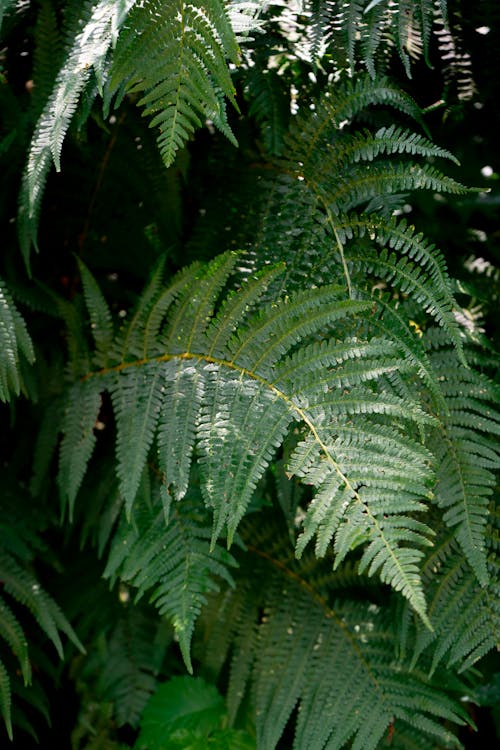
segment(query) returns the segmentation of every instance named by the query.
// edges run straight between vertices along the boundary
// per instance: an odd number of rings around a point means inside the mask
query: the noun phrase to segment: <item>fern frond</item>
[[[423,575],[429,595],[429,616],[433,624],[433,631],[423,631],[417,623],[413,657],[415,663],[426,653],[432,657],[430,670],[434,671],[443,660],[449,666],[464,672],[492,649],[498,649],[500,645],[500,588],[495,536],[499,532],[492,529],[486,533],[489,549],[488,571],[491,582],[486,586],[480,585],[474,572],[464,559],[463,555],[456,542],[449,534],[443,534],[423,565]]]
[[[182,499],[187,492],[189,481],[193,450],[196,438],[196,426],[205,389],[204,379],[195,367],[176,366],[164,371],[163,387],[165,396],[159,420],[158,439],[158,454],[159,466],[166,479],[167,489],[178,500]]]
[[[275,165],[276,177],[266,180],[266,204],[256,206],[261,224],[252,229],[252,251],[273,261],[281,257],[289,261],[286,276],[287,286],[303,286],[306,277],[312,287],[324,278],[326,257],[336,261],[333,272],[338,276],[340,267],[351,296],[360,283],[366,288],[367,277],[377,277],[410,297],[445,328],[460,353],[464,346],[455,317],[456,308],[449,278],[441,254],[407,223],[394,216],[390,196],[409,190],[426,189],[462,194],[467,189],[443,174],[433,165],[406,161],[406,155],[437,158],[453,158],[447,151],[434,146],[428,139],[394,125],[369,132],[350,131],[350,122],[368,106],[383,104],[407,114],[418,121],[420,114],[413,101],[382,79],[372,82],[368,76],[360,76],[337,86],[335,98],[326,91],[314,105],[314,109],[295,118],[285,142],[287,148],[281,161]],[[304,220],[300,228],[290,224],[289,217],[294,215],[298,205]],[[353,211],[360,208],[365,212],[358,215]]]
[[[101,403],[101,384],[93,380],[78,382],[71,387],[67,400],[65,413],[62,424],[63,437],[60,448],[60,457],[58,479],[64,511],[68,507],[70,519],[72,517],[75,498],[84,476],[96,442],[94,430]]]
[[[166,615],[174,628],[186,666],[192,672],[190,646],[195,624],[208,593],[219,590],[216,578],[223,579],[228,585],[234,583],[229,568],[236,564],[232,556],[218,544],[210,551],[210,530],[199,510],[187,502],[175,507],[166,526],[163,509],[145,504],[136,504],[130,524],[123,518],[113,540],[107,565],[104,575],[112,580],[118,578],[137,589],[137,599],[147,592],[161,615]]]
[[[237,628],[226,630],[226,643],[217,645],[225,654],[230,647],[231,671],[228,699],[234,716],[250,683],[251,703],[255,715],[258,747],[275,748],[294,710],[298,708],[293,747],[315,750],[339,750],[348,743],[356,749],[376,748],[391,724],[407,728],[411,726],[424,743],[433,738],[445,743],[454,741],[453,735],[440,724],[441,718],[460,724],[466,716],[460,707],[440,691],[438,676],[431,680],[405,663],[394,659],[394,644],[382,610],[374,604],[324,598],[321,586],[316,586],[311,560],[293,561],[293,551],[271,523],[264,531],[247,527],[249,543],[241,594],[239,581],[235,590],[224,594],[220,603],[221,628],[217,627],[217,639],[235,598],[238,602]],[[213,643],[208,632],[208,652]],[[259,583],[252,584],[257,574]]]
[[[334,220],[340,243],[345,249],[346,257],[356,270],[371,273],[391,284],[405,294],[410,294],[412,298],[444,328],[463,360],[463,340],[455,316],[457,307],[443,259],[437,248],[403,220],[393,217],[388,220],[376,215],[351,215]]]
[[[139,486],[147,455],[153,440],[162,402],[161,392],[163,376],[162,369],[153,362],[148,367],[127,369],[118,374],[111,388],[113,403],[117,424],[117,453],[119,457],[119,464],[117,469],[121,491],[125,501],[127,512],[129,514]]]
[[[9,740],[13,741],[13,734],[11,714],[11,695],[9,674],[0,660],[0,711],[4,721],[9,739]]]
[[[144,116],[151,118],[150,127],[159,127],[158,145],[166,167],[173,163],[176,154],[196,128],[200,127],[205,119],[211,120],[232,142],[236,143],[226,119],[224,96],[235,105],[234,89],[224,56],[237,63],[238,48],[222,2],[217,0],[207,2],[178,0],[167,5],[157,0],[149,0],[135,7],[119,40],[112,62],[110,89],[111,97],[126,81],[126,91],[142,94],[139,105],[144,107]]]
[[[407,115],[421,125],[422,121],[421,112],[413,99],[396,86],[388,78],[382,77],[373,82],[367,75],[359,75],[352,79],[344,79],[341,85],[337,86],[334,97],[327,89],[315,104],[314,111],[298,115],[292,122],[289,136],[285,139],[290,153],[305,165],[306,169],[309,161],[319,144],[326,143],[348,123],[370,106],[385,105]]]
[[[164,272],[165,258],[161,258],[153,270],[148,285],[139,299],[129,324],[123,328],[110,352],[109,363],[117,358],[122,359],[131,354],[137,357],[145,357],[153,352],[158,345],[160,330],[167,312],[178,296],[185,294],[185,288],[189,284],[194,265],[186,273],[180,272],[172,283],[165,289],[164,284]]]
[[[476,92],[476,85],[474,80],[471,57],[463,45],[460,14],[450,13],[448,22],[438,15],[437,19],[439,26],[436,32],[438,47],[444,69],[445,81],[448,87],[453,87],[459,100],[470,101]]]
[[[281,155],[283,148],[283,141],[290,117],[290,106],[289,97],[284,90],[280,76],[273,70],[261,70],[256,64],[249,72],[247,80],[247,95],[250,102],[249,115],[253,116],[261,128],[263,143],[267,152],[271,155],[277,156]]]
[[[214,310],[214,305],[238,258],[230,252],[203,268],[197,265],[181,274],[181,293],[176,297],[166,289],[165,323],[157,323],[165,332],[146,356],[135,360],[130,355],[99,372],[91,373],[71,390],[61,450],[60,484],[71,507],[95,441],[92,430],[103,389],[110,389],[117,422],[118,475],[127,510],[130,516],[148,454],[156,434],[159,465],[166,486],[178,500],[186,493],[194,445],[199,459],[202,492],[207,506],[213,510],[212,546],[226,527],[229,544],[252,498],[255,488],[294,423],[298,423],[306,436],[291,456],[287,470],[316,488],[318,495],[305,516],[309,537],[319,528],[321,518],[316,516],[316,504],[328,518],[317,550],[322,555],[333,538],[339,563],[350,549],[367,542],[363,563],[371,575],[376,572],[407,597],[425,620],[425,604],[418,577],[419,546],[427,544],[430,530],[412,516],[424,509],[432,476],[430,455],[398,428],[402,420],[406,426],[433,424],[433,419],[408,399],[377,389],[377,381],[387,373],[410,367],[398,359],[398,350],[377,341],[318,346],[301,344],[304,338],[342,331],[344,336],[347,322],[371,308],[372,301],[343,300],[337,286],[303,291],[258,313],[251,310],[272,276],[271,272],[247,280],[242,291],[232,294]],[[148,336],[147,317],[143,316],[143,335]],[[136,333],[138,317],[130,322]],[[388,502],[395,492],[400,500]],[[228,312],[234,322],[228,329]],[[127,340],[127,334],[121,333],[118,340]]]
[[[489,499],[493,493],[496,482],[494,471],[500,464],[500,454],[497,440],[492,438],[500,433],[500,416],[496,407],[499,399],[498,388],[485,377],[468,368],[459,367],[453,352],[439,346],[440,337],[432,335],[430,330],[429,338],[438,347],[430,356],[436,373],[440,373],[441,387],[447,403],[447,414],[442,415],[440,429],[431,436],[431,447],[438,462],[436,501],[444,511],[443,520],[452,529],[468,561],[481,585],[486,585],[489,579],[487,571],[485,536]]]
[[[0,708],[9,736],[12,740],[12,693],[17,690],[16,681],[20,681],[16,674],[21,676],[25,686],[31,685],[32,675],[32,661],[35,666],[33,671],[37,672],[33,654],[35,646],[28,642],[28,634],[32,629],[31,615],[45,636],[53,643],[59,657],[63,659],[63,646],[61,638],[63,634],[79,648],[83,649],[73,629],[52,597],[46,592],[30,569],[33,553],[40,545],[40,539],[26,527],[25,519],[22,523],[16,521],[4,505],[1,533],[2,545],[0,552],[0,578],[2,582],[2,593],[0,597],[0,633],[2,639],[0,661]],[[29,701],[36,705],[36,690],[34,699]],[[4,643],[7,648],[4,653]]]
[[[341,70],[347,67],[353,72],[359,59],[374,78],[378,67],[387,67],[387,60],[380,65],[377,54],[383,38],[385,42],[385,53],[387,57],[391,47],[395,47],[404,66],[407,75],[411,78],[411,62],[423,55],[428,62],[431,33],[433,22],[446,17],[446,4],[442,3],[438,9],[432,0],[424,0],[420,3],[415,3],[410,0],[373,0],[369,2],[362,0],[308,0],[307,5],[311,13],[311,19],[308,31],[311,38],[311,55],[313,59],[320,58],[331,51],[335,56],[336,66]]]
[[[103,79],[103,67],[110,47],[115,44],[118,32],[126,17],[136,0],[98,0],[93,6],[90,18],[75,39],[65,62],[56,79],[53,90],[40,116],[33,135],[19,199],[19,238],[26,264],[29,265],[29,254],[32,243],[36,245],[36,235],[39,211],[45,183],[52,160],[60,172],[60,159],[63,141],[77,106],[79,99],[93,72],[102,87]]]
[[[34,349],[24,321],[17,309],[4,281],[0,278],[0,401],[9,401],[12,395],[19,395],[22,385],[20,370],[21,357],[31,364],[35,358]]]
[[[91,328],[92,334],[96,347],[96,364],[101,366],[105,364],[106,358],[109,352],[109,348],[112,342],[114,333],[111,312],[99,288],[94,279],[83,263],[79,258],[78,263],[83,286],[84,295],[87,307],[91,316]]]
[[[121,727],[125,725],[137,727],[144,708],[151,696],[156,690],[166,651],[171,639],[171,632],[165,622],[160,622],[151,617],[151,611],[140,606],[122,605],[121,611],[113,626],[103,633],[80,665],[78,677],[80,685],[84,685],[88,694],[84,694],[82,703],[95,706],[95,702],[110,703],[110,711],[113,725]]]
[[[50,95],[61,62],[62,52],[62,42],[58,27],[58,22],[56,13],[52,3],[47,0],[42,2],[37,17],[35,32],[35,39],[36,43],[34,52],[33,67],[34,95],[36,106],[38,115]]]

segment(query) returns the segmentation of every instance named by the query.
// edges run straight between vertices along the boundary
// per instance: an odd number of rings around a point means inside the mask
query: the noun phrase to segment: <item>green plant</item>
[[[431,120],[417,103],[419,71],[434,62],[449,108],[462,106],[476,91],[466,50],[467,17],[459,3],[362,1],[290,2],[115,0],[42,0],[27,4],[0,2],[5,49],[1,87],[0,155],[8,184],[0,210],[7,243],[0,281],[0,398],[7,421],[3,443],[0,706],[9,738],[46,732],[33,710],[56,702],[59,689],[70,689],[74,706],[60,735],[72,748],[180,747],[339,749],[460,747],[477,704],[494,705],[487,689],[498,672],[491,652],[500,646],[499,515],[496,497],[500,431],[498,359],[487,300],[478,313],[472,282],[450,276],[446,254],[405,217],[409,201],[430,193],[444,201],[478,201],[482,189],[464,186],[453,148],[438,147],[430,135]],[[39,629],[63,658],[57,667],[37,655],[44,643]],[[18,73],[15,62],[26,57],[31,67]]]

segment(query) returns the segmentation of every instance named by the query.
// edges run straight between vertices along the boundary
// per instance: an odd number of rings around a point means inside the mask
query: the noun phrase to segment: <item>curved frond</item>
[[[12,740],[12,708],[17,711],[17,696],[12,695],[22,683],[31,689],[32,673],[37,671],[32,641],[33,619],[37,623],[44,636],[49,639],[56,649],[59,658],[63,659],[63,644],[60,636],[64,635],[76,646],[83,649],[73,629],[57,604],[42,586],[30,568],[34,550],[40,546],[40,539],[26,528],[26,523],[17,523],[4,506],[4,519],[1,526],[2,548],[0,552],[0,579],[3,583],[0,599],[0,708],[9,736]],[[31,696],[25,696],[36,707],[36,688]]]
[[[102,87],[103,81],[103,72],[109,48],[115,43],[121,26],[136,0],[99,0],[93,5],[89,20],[75,38],[66,60],[56,79],[53,90],[40,116],[33,135],[19,200],[19,232],[20,242],[27,266],[31,244],[36,244],[36,234],[41,201],[48,172],[53,161],[58,172],[60,168],[60,158],[63,141],[77,106],[81,94],[93,73]]]
[[[429,426],[434,422],[416,403],[378,389],[376,384],[385,374],[412,366],[381,340],[309,345],[302,344],[304,338],[341,330],[373,306],[371,302],[344,299],[337,286],[303,291],[253,315],[250,308],[268,282],[269,274],[248,279],[241,292],[233,293],[214,310],[214,305],[238,257],[228,253],[204,268],[197,266],[182,275],[183,290],[166,309],[165,335],[144,358],[128,358],[90,375],[73,389],[62,443],[60,481],[71,506],[95,440],[92,431],[101,389],[110,389],[117,422],[118,477],[129,515],[132,510],[147,457],[157,435],[158,458],[166,487],[179,499],[186,493],[193,447],[199,462],[205,504],[213,510],[212,547],[225,528],[230,542],[249,505],[257,484],[295,423],[305,436],[291,455],[286,470],[317,490],[305,517],[306,540],[319,533],[317,553],[322,555],[333,540],[339,563],[352,548],[366,544],[362,565],[402,592],[425,620],[425,604],[417,572],[421,546],[429,543],[430,529],[414,517],[425,509],[433,476],[430,454],[399,429],[399,424]],[[228,310],[241,314],[235,331],[225,331]],[[248,304],[236,305],[239,293]],[[137,317],[130,324],[137,330]]]
[[[433,366],[440,377],[442,390],[446,399],[447,413],[442,416],[440,427],[432,436],[432,449],[438,461],[436,501],[444,511],[443,519],[448,526],[452,528],[465,556],[481,585],[486,585],[488,581],[485,532],[488,521],[487,509],[496,484],[495,470],[500,467],[500,454],[497,437],[500,433],[500,416],[496,407],[499,402],[498,388],[485,377],[468,368],[459,367],[453,352],[441,347],[431,354]]]

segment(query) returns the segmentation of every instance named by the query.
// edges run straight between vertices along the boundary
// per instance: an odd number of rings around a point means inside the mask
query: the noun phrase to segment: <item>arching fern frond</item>
[[[418,445],[416,425],[432,424],[432,420],[417,404],[376,387],[380,375],[409,364],[399,361],[397,347],[369,341],[333,346],[301,343],[310,336],[344,335],[350,321],[372,307],[373,302],[346,300],[338,286],[303,291],[254,314],[251,309],[269,282],[270,273],[247,281],[219,305],[218,296],[239,258],[235,253],[221,256],[206,267],[194,266],[172,283],[178,294],[163,291],[144,317],[142,332],[147,338],[149,319],[157,317],[156,305],[161,305],[158,334],[139,360],[125,351],[122,360],[113,359],[114,346],[105,368],[89,374],[70,390],[61,451],[60,483],[72,502],[95,443],[93,432],[101,390],[111,391],[117,426],[117,459],[121,490],[130,516],[150,448],[155,442],[159,468],[174,498],[180,501],[186,491],[192,452],[196,445],[204,501],[214,514],[212,546],[225,528],[230,542],[249,504],[257,484],[293,425],[298,424],[303,436],[286,469],[317,489],[317,496],[307,512],[306,528],[313,531],[323,526],[318,552],[322,555],[332,538],[340,561],[350,549],[368,541],[364,562],[371,575],[379,571],[385,580],[403,593],[425,620],[425,602],[420,588],[417,563],[431,531],[412,516],[424,510],[432,479],[429,453]],[[392,431],[385,448],[391,451],[390,466],[381,446]],[[138,335],[136,316],[130,322]],[[414,442],[409,438],[408,431],[416,430]],[[392,504],[395,491],[400,502]]]
[[[433,625],[433,632],[423,629],[415,621],[415,639],[413,647],[413,661],[421,660],[422,654],[432,656],[431,672],[444,660],[448,666],[464,672],[491,650],[500,648],[500,582],[498,560],[498,510],[492,506],[493,523],[486,533],[488,552],[488,574],[491,581],[485,586],[481,586],[475,573],[465,559],[456,541],[447,533],[443,533],[423,565],[423,574],[429,598],[429,616]]]
[[[327,272],[338,281],[343,280],[352,296],[372,290],[377,278],[397,291],[410,296],[415,303],[438,321],[461,353],[463,342],[455,316],[456,305],[443,259],[437,249],[404,221],[392,215],[396,206],[401,204],[401,194],[411,190],[427,189],[462,194],[465,188],[443,174],[431,163],[415,163],[413,156],[433,159],[454,157],[422,136],[394,125],[363,132],[353,129],[352,124],[370,106],[385,105],[420,121],[420,113],[412,100],[384,79],[373,81],[365,74],[337,85],[335,97],[326,92],[314,104],[314,109],[297,115],[284,141],[285,149],[279,162],[274,162],[271,176],[264,177],[266,186],[265,196],[255,208],[257,221],[249,214],[252,239],[248,260],[251,265],[254,252],[272,262],[284,259],[288,262],[286,290],[309,283],[316,286],[324,278],[326,259],[330,259]],[[295,214],[298,205],[302,216],[300,227],[289,221]]]
[[[52,160],[59,171],[62,145],[82,92],[93,74],[102,88],[104,80],[104,71],[109,49],[116,41],[120,28],[136,0],[97,0],[91,7],[90,18],[75,38],[66,60],[57,77],[51,94],[38,121],[32,140],[19,201],[19,235],[21,247],[27,264],[32,243],[36,244],[36,236],[40,206],[46,179]]]
[[[34,619],[42,632],[52,643],[59,657],[63,659],[63,645],[61,636],[65,636],[76,645],[83,650],[73,629],[54,600],[41,585],[31,568],[34,551],[41,546],[40,539],[27,528],[24,519],[20,523],[18,510],[15,514],[8,508],[8,502],[3,497],[2,520],[0,527],[0,579],[2,583],[2,592],[0,598],[0,711],[6,726],[8,735],[12,740],[12,693],[16,670],[20,673],[25,686],[31,684],[32,678],[31,655],[27,631],[32,628]]]
[[[500,452],[498,446],[498,436],[500,432],[500,416],[497,409],[499,398],[498,387],[485,377],[468,368],[458,367],[453,352],[446,347],[439,332],[431,330],[428,337],[434,350],[431,355],[433,367],[439,375],[442,391],[446,399],[447,411],[440,419],[440,428],[431,438],[433,451],[438,461],[436,496],[437,503],[444,511],[443,520],[453,529],[465,556],[481,584],[485,586],[489,578],[486,567],[485,529],[488,521],[487,508],[496,484],[495,472],[500,464]]]

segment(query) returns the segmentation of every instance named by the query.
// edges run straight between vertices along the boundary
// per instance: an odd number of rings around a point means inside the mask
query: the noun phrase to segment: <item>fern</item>
[[[1,550],[0,555],[0,578],[2,582],[2,594],[0,598],[0,630],[2,637],[0,656],[0,708],[9,738],[13,739],[12,720],[12,691],[16,684],[9,675],[6,665],[11,666],[11,658],[15,658],[24,687],[32,682],[32,663],[37,664],[29,645],[27,631],[33,627],[31,619],[35,621],[45,637],[51,641],[60,659],[63,655],[62,634],[74,644],[83,649],[73,629],[57,604],[41,585],[31,568],[31,563],[35,552],[44,547],[39,538],[22,523],[22,512],[19,507],[20,498],[16,497],[17,509],[6,487],[3,502],[3,518],[0,527]],[[33,695],[33,702],[36,706],[36,691]]]
[[[4,282],[0,278],[0,401],[9,401],[12,395],[19,395],[22,385],[21,365],[23,360],[29,363],[33,363],[35,356],[33,345],[24,321],[17,309]]]
[[[466,557],[482,585],[488,582],[486,563],[485,534],[489,497],[493,494],[496,481],[494,471],[498,466],[498,445],[487,438],[499,432],[498,415],[492,404],[498,403],[498,391],[494,384],[470,370],[456,368],[450,376],[453,356],[448,350],[439,348],[439,336],[433,336],[436,349],[432,356],[435,368],[438,373],[446,372],[446,378],[441,374],[442,388],[447,404],[447,414],[443,415],[441,431],[435,437],[435,452],[439,462],[438,481],[436,492],[437,503],[446,510],[443,517],[448,526],[455,528],[456,535]]]
[[[83,706],[88,710],[96,702],[96,698],[110,705],[114,721],[120,727],[127,725],[137,727],[143,709],[156,688],[171,635],[165,623],[156,623],[152,622],[147,609],[137,607],[130,609],[124,602],[114,625],[100,642],[96,642],[92,651],[78,666],[79,683],[83,693]]]
[[[167,746],[378,750],[386,745],[405,750],[468,746],[470,726],[496,669],[491,652],[499,647],[498,482],[500,428],[492,196],[460,184],[479,172],[495,119],[463,104],[479,88],[478,105],[497,89],[478,40],[495,46],[493,4],[472,9],[430,0],[308,0],[304,3],[227,0],[41,0],[37,3],[0,1],[3,40],[0,72],[3,252],[0,287],[0,405],[4,415],[0,509],[0,711],[7,735],[27,747],[56,740],[81,749]],[[55,738],[42,722],[59,716]],[[486,183],[495,189],[495,162]],[[470,259],[481,239],[481,259]],[[43,251],[30,259],[31,244]]]
[[[202,118],[211,120],[235,143],[225,115],[224,95],[235,105],[233,87],[225,60],[225,54],[236,64],[238,50],[222,2],[213,0],[208,3],[179,1],[168,5],[152,0],[136,7],[121,37],[114,56],[110,82],[110,97],[122,89],[124,80],[128,92],[142,94],[138,104],[144,106],[144,115],[151,118],[151,127],[159,127],[158,144],[166,167],[172,163],[176,153],[196,127],[202,124]]]
[[[405,733],[415,729],[421,743],[425,743],[428,736],[445,743],[452,741],[452,735],[439,725],[439,716],[461,724],[463,715],[456,705],[441,699],[436,690],[439,681],[433,682],[417,671],[412,672],[408,664],[391,658],[384,613],[380,606],[341,599],[330,601],[323,596],[325,582],[323,572],[305,557],[299,564],[293,558],[293,551],[270,522],[266,534],[247,527],[250,557],[243,572],[244,582],[218,603],[221,622],[212,633],[208,630],[209,648],[226,654],[231,646],[229,693],[230,715],[235,716],[245,691],[249,689],[256,721],[258,746],[274,748],[295,708],[299,703],[293,747],[340,748],[350,741],[354,748],[375,748],[393,723],[396,731]],[[256,570],[262,577],[259,589],[252,583]],[[234,606],[238,608],[236,632],[229,628],[235,619]],[[225,645],[220,639],[222,634],[230,643]],[[355,704],[358,710],[349,710]]]
[[[193,672],[190,654],[190,646],[195,623],[208,593],[219,589],[213,577],[219,577],[232,584],[229,567],[235,565],[233,557],[219,546],[210,554],[210,533],[201,513],[187,503],[172,512],[166,529],[163,508],[144,504],[140,507],[135,507],[131,524],[123,516],[120,525],[114,537],[107,566],[104,575],[112,580],[117,578],[137,588],[137,599],[150,590],[150,601],[172,622],[187,668]]]
[[[190,285],[182,274],[183,288],[151,350],[139,361],[125,359],[73,386],[61,451],[60,486],[66,488],[71,476],[71,503],[94,444],[92,428],[99,405],[99,390],[111,389],[118,430],[117,453],[121,490],[130,514],[150,445],[158,428],[158,465],[177,500],[184,494],[191,450],[196,440],[205,502],[214,512],[212,545],[226,526],[229,544],[259,481],[292,424],[301,423],[306,435],[291,457],[287,470],[317,488],[318,494],[308,513],[308,533],[322,525],[321,554],[333,535],[339,563],[350,549],[370,538],[363,563],[402,592],[425,619],[425,606],[416,565],[422,554],[415,546],[427,543],[428,528],[408,515],[425,509],[422,498],[429,494],[429,454],[399,435],[394,420],[408,419],[422,425],[433,422],[419,407],[397,397],[375,392],[362,384],[376,380],[380,374],[398,367],[398,361],[377,360],[382,348],[361,345],[356,355],[349,344],[351,362],[344,379],[341,348],[306,346],[289,359],[288,354],[301,340],[367,309],[369,303],[342,300],[336,287],[299,293],[294,300],[280,302],[266,314],[253,315],[245,328],[249,310],[242,309],[238,328],[230,337],[221,335],[229,322],[236,327],[235,306],[228,299],[209,325],[215,299],[237,260],[237,255],[221,256],[205,269],[192,268]],[[390,469],[382,453],[373,441],[386,433],[380,421],[392,424],[394,469]],[[259,278],[249,282],[245,300],[258,299]],[[383,498],[388,489],[399,492],[400,501],[391,508]],[[415,470],[408,476],[406,466],[409,456]],[[325,366],[339,369],[325,378]],[[326,506],[317,519],[315,505]],[[138,447],[131,436],[142,434]],[[164,306],[162,293],[156,304]],[[153,305],[148,318],[156,316]]]
[[[116,42],[117,35],[127,13],[134,4],[136,0],[124,0],[118,4],[112,0],[101,0],[93,6],[88,23],[76,37],[67,58],[56,79],[53,90],[38,121],[33,137],[20,195],[19,216],[20,243],[27,264],[32,241],[36,245],[36,234],[41,201],[46,179],[52,160],[59,172],[60,160],[63,141],[77,106],[80,95],[89,81],[93,72],[102,88],[106,57],[110,46]]]

